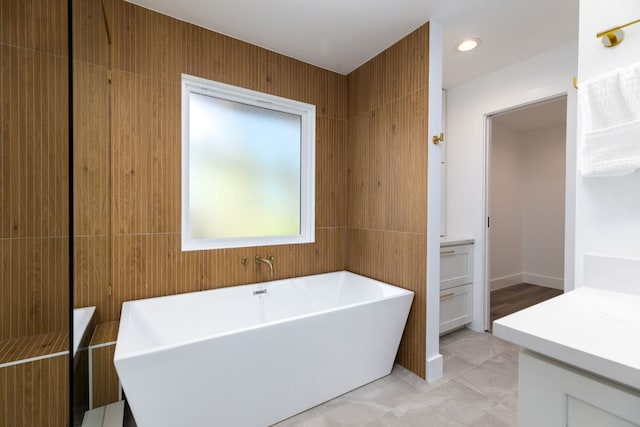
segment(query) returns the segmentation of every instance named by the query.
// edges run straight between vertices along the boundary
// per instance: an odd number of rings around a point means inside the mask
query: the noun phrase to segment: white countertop
[[[471,244],[475,243],[473,239],[463,238],[452,236],[441,236],[440,239],[440,247],[444,247],[462,245]]]
[[[493,325],[494,335],[536,352],[640,390],[640,295],[636,295],[594,288],[583,287],[495,321]]]

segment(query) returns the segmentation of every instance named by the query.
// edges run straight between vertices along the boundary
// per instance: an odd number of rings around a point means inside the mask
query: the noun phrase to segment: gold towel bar
[[[605,47],[613,47],[621,43],[624,38],[624,32],[621,30],[624,28],[640,22],[640,19],[601,32],[596,35],[597,38],[602,38],[602,42]]]

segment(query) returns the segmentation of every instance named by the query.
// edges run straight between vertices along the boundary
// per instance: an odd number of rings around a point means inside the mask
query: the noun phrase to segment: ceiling
[[[443,87],[449,88],[528,57],[576,39],[578,32],[578,0],[274,0],[128,0],[133,3],[268,49],[341,74],[347,74],[428,21],[439,22],[443,28]],[[474,52],[458,53],[454,48],[460,40],[470,36],[482,38],[483,42]]]
[[[519,132],[527,132],[538,129],[547,128],[560,125],[566,123],[566,119],[567,103],[566,96],[538,103],[497,115],[492,117],[492,124],[495,126],[503,126]]]

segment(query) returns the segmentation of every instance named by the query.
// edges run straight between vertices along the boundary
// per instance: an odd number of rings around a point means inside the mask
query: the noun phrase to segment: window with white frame
[[[182,250],[194,250],[301,243],[314,242],[315,138],[315,106],[300,102],[183,74],[182,79]]]

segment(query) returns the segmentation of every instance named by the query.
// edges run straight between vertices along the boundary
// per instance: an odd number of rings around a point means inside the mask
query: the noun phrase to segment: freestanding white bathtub
[[[114,361],[123,389],[139,427],[212,426],[268,426],[390,373],[413,299],[413,292],[343,271],[305,277],[128,302],[124,302]]]

